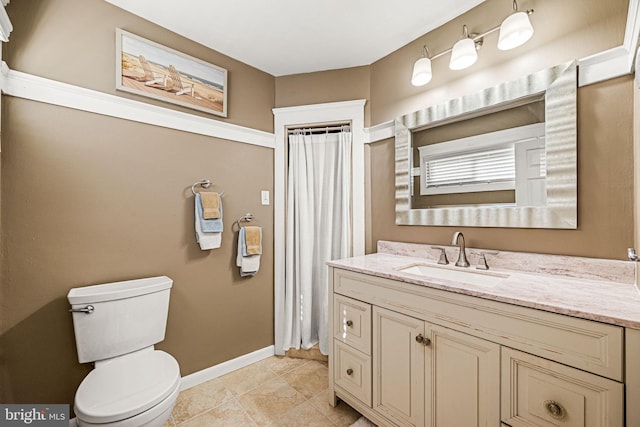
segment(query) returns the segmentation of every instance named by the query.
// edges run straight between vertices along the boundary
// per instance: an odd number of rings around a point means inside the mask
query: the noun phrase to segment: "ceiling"
[[[210,48],[275,76],[279,76],[368,65],[385,56],[479,4],[485,0],[341,0],[234,0],[228,1],[206,0],[105,0],[110,3]]]

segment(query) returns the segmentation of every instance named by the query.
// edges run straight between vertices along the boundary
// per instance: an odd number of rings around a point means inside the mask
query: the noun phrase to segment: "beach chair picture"
[[[140,78],[147,86],[158,85],[165,86],[166,82],[166,76],[154,73],[152,70],[150,65],[146,59],[143,55],[139,55],[138,59],[144,72],[144,76]]]
[[[169,90],[174,90],[176,93],[176,95],[181,95],[189,93],[191,96],[195,96],[194,89],[194,84],[187,83],[183,82],[182,78],[180,74],[172,64],[168,67],[172,84]]]
[[[116,89],[225,117],[227,116],[227,70],[120,29],[116,29]]]

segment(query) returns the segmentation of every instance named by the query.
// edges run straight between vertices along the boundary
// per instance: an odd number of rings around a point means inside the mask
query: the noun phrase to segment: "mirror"
[[[577,225],[577,69],[575,61],[560,65],[397,118],[395,124],[396,224],[406,225],[547,228],[576,229]]]

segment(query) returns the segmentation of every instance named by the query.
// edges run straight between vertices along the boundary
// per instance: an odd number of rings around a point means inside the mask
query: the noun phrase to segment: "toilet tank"
[[[165,276],[155,277],[74,288],[69,291],[67,298],[73,310],[81,310],[93,307],[90,313],[78,311],[72,312],[78,358],[80,363],[102,360],[126,354],[155,344],[164,340],[168,311],[170,289],[173,280]]]

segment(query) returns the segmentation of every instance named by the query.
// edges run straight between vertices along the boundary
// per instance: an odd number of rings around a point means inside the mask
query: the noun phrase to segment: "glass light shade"
[[[422,57],[416,61],[414,65],[413,70],[411,81],[412,85],[417,86],[422,86],[428,83],[432,78],[432,69],[431,60],[426,57]]]
[[[471,38],[464,38],[455,43],[452,49],[449,67],[452,70],[462,70],[472,65],[477,61],[478,55],[476,50],[475,43]]]
[[[515,12],[506,18],[501,25],[500,30],[498,44],[498,49],[503,50],[509,50],[517,47],[523,44],[531,38],[534,32],[532,25],[526,12]]]

